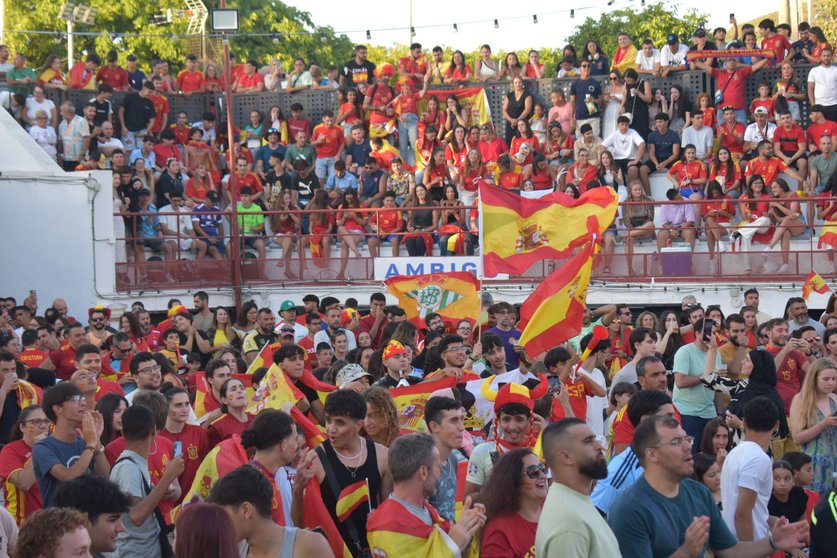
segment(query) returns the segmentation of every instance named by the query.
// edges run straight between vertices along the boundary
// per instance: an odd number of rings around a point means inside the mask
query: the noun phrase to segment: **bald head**
[[[542,439],[543,455],[548,464],[553,468],[557,465],[557,452],[568,449],[571,445],[573,440],[572,431],[573,427],[581,425],[586,425],[586,422],[578,418],[565,418],[549,425],[544,429]]]

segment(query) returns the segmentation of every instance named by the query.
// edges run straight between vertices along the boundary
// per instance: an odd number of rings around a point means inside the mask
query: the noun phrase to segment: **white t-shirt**
[[[636,58],[636,63],[639,69],[650,71],[654,69],[655,65],[661,63],[661,58],[660,51],[656,49],[652,49],[652,53],[650,56],[646,56],[644,50],[640,49]]]
[[[610,150],[615,160],[632,159],[636,157],[637,151],[639,146],[646,142],[635,130],[629,128],[626,134],[622,134],[618,129],[611,133],[608,137],[603,140],[602,145]]]
[[[684,149],[687,144],[695,145],[696,151],[696,155],[698,159],[703,159],[707,152],[712,150],[713,144],[713,130],[707,126],[703,126],[699,131],[692,126],[688,126],[682,132],[682,138],[681,143]]]
[[[776,129],[776,125],[767,121],[766,132],[764,129],[760,130],[756,122],[749,124],[745,130],[744,139],[745,142],[752,142],[757,143],[765,140],[772,141],[774,133]]]
[[[187,215],[184,210],[181,209],[182,215],[160,215],[159,217],[161,224],[164,224],[172,233],[176,233],[180,235],[188,235],[193,229],[191,215]],[[170,204],[159,209],[159,212],[173,212],[175,211]],[[167,234],[166,238],[173,238],[173,236]]]
[[[737,536],[734,518],[740,488],[750,489],[757,493],[756,502],[752,511],[754,541],[768,536],[769,531],[768,522],[768,504],[772,491],[772,463],[770,458],[758,444],[744,440],[731,450],[724,463],[721,475],[721,500],[723,504],[722,516],[731,532]]]
[[[604,412],[608,404],[607,397],[587,396],[587,412],[586,421],[596,435],[600,442],[605,443],[606,438],[604,428]],[[599,369],[595,368],[591,371],[584,370],[596,383],[606,390],[606,383],[604,375]]]
[[[25,108],[27,116],[33,121],[35,120],[37,111],[39,110],[43,110],[47,113],[50,123],[52,123],[52,113],[51,111],[55,109],[55,104],[49,99],[45,99],[41,102],[36,101],[34,97],[28,97],[26,100],[26,104]]]
[[[831,65],[827,67],[820,65],[810,70],[808,76],[807,83],[815,83],[814,92],[814,100],[816,104],[820,104],[827,107],[837,105],[837,67]]]
[[[660,61],[661,67],[674,66],[679,66],[686,63],[686,56],[689,49],[681,43],[678,48],[677,52],[672,52],[669,45],[663,47],[660,52]]]

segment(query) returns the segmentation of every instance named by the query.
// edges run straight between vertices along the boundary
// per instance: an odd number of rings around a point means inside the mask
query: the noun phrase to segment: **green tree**
[[[694,30],[708,20],[708,16],[691,9],[681,16],[676,6],[668,7],[660,3],[647,6],[640,12],[628,8],[603,14],[597,21],[589,17],[578,26],[568,40],[580,54],[586,42],[592,40],[597,41],[609,58],[617,50],[617,33],[626,32],[631,36],[633,42],[638,48],[642,41],[649,37],[654,43],[655,47],[659,48],[666,43],[666,36],[671,33],[677,34],[682,42],[686,42],[691,36]]]
[[[239,61],[254,58],[263,64],[274,56],[283,61],[287,68],[296,55],[326,66],[346,61],[352,54],[352,42],[344,35],[336,35],[331,27],[320,27],[313,22],[309,13],[287,5],[280,1],[240,0],[233,5],[240,10],[241,30],[239,35],[230,38],[231,47]],[[169,60],[176,70],[186,53],[185,34],[189,18],[180,14],[168,25],[153,25],[154,16],[168,9],[181,10],[187,8],[183,0],[159,0],[153,3],[142,0],[82,0],[84,4],[96,8],[98,12],[94,26],[77,25],[76,32],[102,32],[95,36],[76,36],[74,58],[79,60],[82,51],[97,52],[103,57],[111,49],[116,49],[123,64],[127,54],[134,53],[146,68],[149,61],[156,58]],[[23,0],[6,4],[6,29],[11,30],[36,30],[53,32],[47,35],[9,32],[7,43],[12,51],[24,52],[33,66],[40,66],[50,53],[66,57],[66,23],[58,17],[61,2],[53,0]],[[205,0],[208,8],[215,7],[212,2]],[[260,33],[271,34],[267,36],[251,36]]]

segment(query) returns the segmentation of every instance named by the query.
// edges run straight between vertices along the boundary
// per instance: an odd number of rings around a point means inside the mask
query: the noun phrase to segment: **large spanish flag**
[[[618,205],[618,195],[611,187],[589,189],[577,200],[561,192],[555,192],[536,199],[528,199],[482,181],[479,189],[483,259],[485,276],[492,277],[501,273],[520,275],[536,262],[547,259],[561,259],[569,256],[573,249],[582,247],[594,234],[599,238],[615,218]]]
[[[397,276],[387,279],[384,283],[391,294],[398,298],[399,306],[405,310],[407,319],[420,327],[424,326],[424,317],[430,313],[436,312],[447,322],[451,322],[455,325],[459,320],[465,319],[474,324],[480,313],[479,291],[480,287],[479,281],[472,272],[451,272],[449,273],[434,273],[417,276]]]
[[[212,487],[222,477],[233,470],[250,462],[245,450],[242,446],[239,435],[235,434],[230,438],[223,441],[209,452],[200,465],[196,473],[191,487],[185,487],[188,491],[182,501],[182,506],[187,506],[194,501],[205,501],[208,497]],[[179,508],[175,508],[172,512],[172,519],[174,519]]]
[[[812,292],[816,292],[822,294],[829,292],[830,288],[823,278],[814,270],[812,270],[802,286],[802,296],[807,301]]]
[[[426,432],[426,425],[424,418],[424,407],[433,392],[437,390],[456,386],[457,382],[456,377],[450,377],[441,380],[426,382],[404,387],[389,389],[390,394],[393,398],[398,413],[399,423],[402,433],[419,432]]]
[[[303,519],[303,527],[309,529],[322,529],[331,548],[334,558],[351,558],[352,554],[348,549],[341,535],[324,504],[320,486],[315,475],[309,480],[304,492]]]
[[[280,410],[283,405],[288,402],[296,404],[304,395],[294,386],[293,386],[279,366],[275,364],[271,364],[259,387],[251,399],[251,402],[246,411],[257,415],[262,409],[271,408]]]
[[[554,272],[530,295],[520,308],[520,323],[518,327],[523,331],[519,344],[525,348],[527,354],[533,357],[580,333],[593,260],[593,242],[588,242],[582,249]]]
[[[837,248],[837,221],[831,220],[822,225],[818,245],[819,248],[823,248],[823,243],[829,245],[832,249]]]
[[[425,502],[425,507],[430,513],[432,525],[428,525],[411,513],[398,501],[390,498],[383,502],[367,521],[367,536],[372,556],[394,558],[447,558],[461,555],[458,547],[447,533],[450,527],[450,523],[441,519],[435,509]]]

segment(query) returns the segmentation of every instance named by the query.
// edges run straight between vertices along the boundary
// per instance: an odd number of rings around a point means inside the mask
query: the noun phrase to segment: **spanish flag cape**
[[[367,536],[372,554],[375,558],[420,558],[431,557],[436,558],[457,557],[461,555],[460,550],[448,533],[451,523],[441,518],[433,507],[425,501],[424,506],[430,513],[432,525],[427,525],[393,498],[388,498],[369,517],[367,524]]]
[[[248,463],[249,459],[238,434],[234,434],[231,438],[223,441],[208,453],[197,470],[193,484],[183,499],[184,506],[194,501],[205,501],[215,483],[222,477],[237,468]]]
[[[33,384],[23,380],[19,380],[16,394],[19,407],[21,410],[32,405],[37,405],[41,403],[43,397],[41,389]]]

